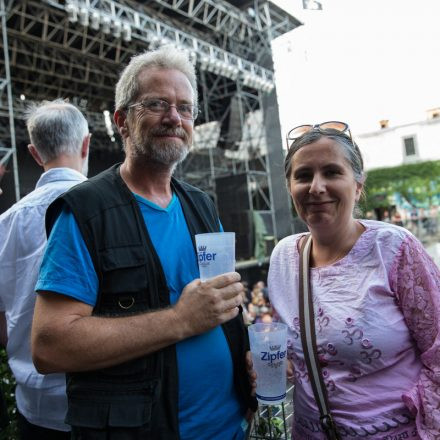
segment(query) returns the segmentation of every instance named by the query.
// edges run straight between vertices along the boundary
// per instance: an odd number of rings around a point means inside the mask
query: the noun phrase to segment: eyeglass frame
[[[289,149],[295,141],[305,134],[315,130],[323,134],[325,130],[333,130],[344,134],[348,131],[352,145],[355,147],[355,145],[349,125],[345,122],[332,120],[333,121],[327,121],[317,124],[302,124],[293,128],[287,133],[286,138],[287,149]],[[289,133],[301,127],[311,127],[309,130],[294,138],[289,138]],[[343,124],[346,128],[343,130],[338,130],[333,128],[321,129],[320,130],[320,126],[326,124],[333,123]],[[289,141],[294,141],[290,144],[289,146]]]
[[[197,104],[190,104],[186,103],[182,104],[176,104],[178,105],[168,103],[167,101],[159,98],[148,98],[141,101],[131,104],[127,106],[127,110],[137,106],[140,106],[150,114],[158,116],[167,114],[170,110],[171,106],[175,108],[181,119],[193,121],[198,118],[199,112],[199,108]],[[157,113],[153,112],[143,104],[148,101],[158,101],[167,104],[167,109],[163,112]],[[186,105],[190,106],[194,109],[193,113],[195,112],[194,116],[190,118],[183,116],[179,110],[179,106],[183,106],[181,105]]]

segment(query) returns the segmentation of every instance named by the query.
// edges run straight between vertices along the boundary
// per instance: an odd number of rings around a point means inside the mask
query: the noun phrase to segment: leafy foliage
[[[5,399],[10,423],[3,429],[0,428],[0,440],[11,440],[18,439],[16,420],[15,390],[15,381],[9,368],[7,361],[7,356],[4,349],[0,349],[0,383]]]
[[[258,424],[256,428],[256,433],[260,436],[264,438],[268,438],[276,440],[282,438],[283,434],[283,429],[284,423],[282,418],[278,417],[271,417],[269,418],[260,418]]]
[[[366,192],[366,199],[361,205],[363,209],[368,210],[381,207],[387,207],[391,204],[390,199],[395,193],[399,193],[408,203],[415,206],[424,204],[431,205],[440,194],[440,161],[428,161],[412,164],[407,164],[395,167],[376,169],[368,172],[365,188]]]
[[[286,421],[285,419],[283,405],[278,405],[270,406],[260,405],[259,411],[255,417],[255,422],[253,434],[249,437],[252,439],[269,439],[276,440],[287,439]]]

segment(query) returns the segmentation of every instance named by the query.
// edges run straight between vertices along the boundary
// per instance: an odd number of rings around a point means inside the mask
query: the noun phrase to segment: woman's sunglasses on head
[[[354,146],[354,142],[351,133],[350,129],[347,123],[339,121],[329,121],[318,124],[308,124],[302,125],[295,127],[289,131],[286,137],[287,148],[290,148],[291,143],[306,133],[315,130],[320,131],[327,130],[331,129],[339,132],[344,133],[348,132],[352,143]]]

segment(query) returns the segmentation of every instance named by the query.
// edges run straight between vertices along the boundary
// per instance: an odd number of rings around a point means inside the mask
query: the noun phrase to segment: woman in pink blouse
[[[440,439],[440,271],[415,237],[405,229],[386,223],[368,220],[358,220],[353,217],[355,206],[362,194],[364,182],[363,163],[359,149],[352,140],[347,124],[337,122],[298,127],[290,131],[288,139],[292,141],[285,163],[286,178],[296,211],[308,226],[312,236],[310,280],[313,297],[318,354],[332,413],[342,439],[398,440],[403,439]],[[295,384],[293,434],[294,440],[321,440],[326,438],[319,424],[319,411],[314,398],[305,364],[299,331],[298,292],[298,249],[307,234],[296,234],[280,241],[272,253],[268,282],[270,299],[281,320],[288,325],[289,350]]]

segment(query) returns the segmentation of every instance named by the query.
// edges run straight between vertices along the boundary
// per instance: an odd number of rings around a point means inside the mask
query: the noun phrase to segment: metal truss
[[[92,89],[111,89],[117,76],[119,66],[128,62],[129,57],[151,45],[161,42],[172,42],[193,53],[198,57],[200,69],[210,71],[217,75],[236,79],[239,75],[245,85],[256,87],[273,87],[273,72],[202,41],[126,6],[118,4],[110,0],[91,0],[84,3],[90,13],[96,12],[101,17],[111,16],[113,21],[125,19],[133,27],[132,42],[128,43],[88,27],[71,24],[59,1],[46,0],[52,7],[43,8],[41,2],[29,0],[13,3],[8,20],[8,30],[11,39],[12,57],[12,66],[16,65],[19,72],[16,78],[21,78],[22,65],[35,67],[36,72],[53,76],[64,82],[68,76],[69,89],[72,81],[88,86],[90,97],[100,96]],[[255,43],[244,45],[249,48],[255,47]],[[267,53],[267,47],[264,51],[254,50],[259,53]],[[57,90],[64,92],[60,83]],[[56,85],[51,83],[51,87],[54,91]],[[246,35],[254,35],[247,30]]]
[[[48,8],[42,8],[41,2],[31,1],[15,2],[10,11],[7,24],[10,41],[10,62],[12,78],[16,94],[23,94],[34,99],[50,99],[56,97],[68,97],[79,96],[89,101],[92,109],[113,108],[114,86],[117,79],[120,66],[126,64],[137,49],[146,49],[144,45],[134,43],[125,48],[122,43],[107,38],[101,33],[91,33],[70,24],[64,11]],[[5,66],[0,59],[0,69]]]
[[[187,17],[194,23],[199,23],[209,28],[215,33],[221,33],[234,38],[244,41],[252,39],[255,45],[255,40],[256,34],[263,34],[270,30],[273,38],[283,34],[298,26],[301,23],[293,17],[287,14],[275,5],[266,1],[257,1],[245,11],[234,6],[230,3],[226,1],[220,0],[154,0],[149,3],[152,8],[154,4],[170,9]]]
[[[113,142],[108,134],[108,129],[106,125],[103,112],[97,112],[91,111],[86,108],[87,102],[75,99],[71,102],[78,107],[84,114],[88,122],[90,132],[93,134],[92,139],[92,148],[105,151],[121,149],[121,145],[115,140]],[[28,143],[29,140],[24,121],[26,117],[27,102],[16,97],[13,103],[15,124],[18,126],[16,132],[16,144]],[[9,125],[0,123],[0,141],[10,138],[10,130]],[[0,102],[0,121],[6,120],[9,116],[9,109],[6,103]],[[113,125],[113,131],[116,131],[116,127]]]
[[[171,26],[144,13],[138,2],[136,9],[112,0],[71,0],[68,4],[73,5],[79,11],[84,8],[87,16],[97,14],[101,23],[109,23],[109,28],[114,29],[108,33],[127,25],[131,28],[131,38],[143,41],[148,44],[159,44],[172,43],[202,59],[206,59],[206,68],[217,69],[219,74],[228,74],[236,76],[242,73],[244,78],[249,75],[262,84],[273,84],[273,72],[263,67],[237,55],[185,32],[176,27]],[[66,2],[62,0],[43,0],[43,2],[52,7],[64,11]]]
[[[261,99],[261,92],[249,89],[242,89],[239,81],[233,83],[220,77],[213,78],[210,72],[202,72],[201,77],[202,95],[201,108],[205,121],[215,121],[196,126],[193,149],[186,160],[178,167],[177,175],[190,183],[203,189],[210,194],[212,198],[216,201],[216,178],[238,174],[247,174],[247,187],[250,210],[258,211],[262,216],[270,217],[268,235],[276,235],[276,227],[271,203],[270,174],[267,159],[267,149],[263,119],[263,111]],[[221,133],[220,126],[226,119],[231,117],[232,98],[234,95],[238,100],[240,132],[234,151],[218,148],[221,140]]]
[[[162,12],[166,10],[179,14],[179,18],[183,18],[186,26],[196,32],[203,28],[205,35],[209,32],[209,37],[213,43],[256,63],[262,62],[261,56],[270,51],[270,41],[302,24],[300,22],[272,3],[265,1],[254,1],[252,6],[244,10],[235,7],[226,1],[220,0],[154,0],[147,3],[148,7]],[[132,1],[126,0],[129,5]]]
[[[2,16],[2,32],[8,36],[9,44],[4,38],[0,43],[7,56],[0,60],[0,79],[9,73],[15,97],[10,107],[15,110],[18,142],[28,142],[24,119],[25,102],[67,97],[86,114],[92,134],[92,148],[106,151],[121,148],[119,139],[114,139],[104,121],[103,111],[113,112],[114,90],[121,69],[134,54],[165,44],[173,44],[188,52],[199,73],[199,105],[202,113],[196,122],[194,145],[187,159],[175,170],[178,176],[204,189],[216,200],[216,178],[239,174],[246,174],[250,209],[273,221],[268,233],[276,235],[265,127],[265,111],[262,96],[275,96],[270,40],[300,25],[296,19],[266,0],[252,0],[250,8],[240,9],[225,0],[152,0],[145,2],[130,0],[8,0],[7,14]],[[10,108],[0,98],[0,141],[9,142],[11,131],[6,127]]]
[[[18,166],[16,148],[13,101],[12,90],[12,84],[9,66],[9,62],[8,39],[6,25],[6,15],[7,11],[5,2],[4,0],[0,0],[0,15],[2,27],[2,43],[5,63],[4,76],[0,77],[0,102],[3,102],[3,93],[6,88],[7,100],[7,117],[9,121],[9,131],[8,135],[2,138],[4,142],[0,142],[0,164],[2,167],[6,165],[11,157],[12,158],[14,179],[15,195],[17,201],[19,200],[20,196],[18,173]],[[1,125],[5,128],[5,123]]]

